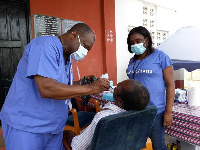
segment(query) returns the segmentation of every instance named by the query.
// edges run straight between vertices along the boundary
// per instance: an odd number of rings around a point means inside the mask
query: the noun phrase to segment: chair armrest
[[[72,114],[77,113],[76,109],[74,108],[68,110],[72,113]]]
[[[66,150],[72,150],[72,149],[68,142],[64,139],[63,138],[63,142],[65,149]]]
[[[95,105],[96,113],[99,112],[100,112],[99,101],[95,99],[92,99],[92,97],[89,101],[89,102],[94,104]],[[81,102],[83,100],[79,97],[74,98],[76,99],[76,100]]]
[[[69,110],[72,114],[73,115],[74,127],[79,128],[79,123],[78,116],[77,112],[75,108],[73,108]]]
[[[100,112],[99,101],[94,99],[91,99],[88,101],[94,104],[96,109],[96,113],[99,112]]]
[[[76,100],[81,102],[83,100],[79,97],[74,98],[76,99]]]
[[[63,142],[65,149],[66,150],[72,150],[71,143],[72,143],[72,139],[76,136],[73,131],[69,130],[65,131],[63,133]]]

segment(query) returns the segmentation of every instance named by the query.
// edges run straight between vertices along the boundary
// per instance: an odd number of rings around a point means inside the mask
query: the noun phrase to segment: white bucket
[[[189,106],[200,106],[200,88],[198,87],[190,87],[188,90],[188,102]]]

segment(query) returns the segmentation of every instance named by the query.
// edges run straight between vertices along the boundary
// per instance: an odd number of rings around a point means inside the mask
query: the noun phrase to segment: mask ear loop
[[[79,35],[78,36],[79,42],[79,43],[81,47],[81,43]]]
[[[81,86],[80,74],[78,66],[78,61],[76,61],[77,63],[76,64],[78,76],[80,83]]]

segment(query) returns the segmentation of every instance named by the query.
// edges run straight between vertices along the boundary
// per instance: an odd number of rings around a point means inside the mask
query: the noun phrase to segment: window
[[[156,5],[155,5],[148,3],[143,3],[143,26],[149,30],[152,38],[153,43],[153,47],[158,47],[156,46],[160,45],[166,38],[167,40],[168,34],[170,32],[162,30],[157,30],[156,22],[157,24],[156,15]]]

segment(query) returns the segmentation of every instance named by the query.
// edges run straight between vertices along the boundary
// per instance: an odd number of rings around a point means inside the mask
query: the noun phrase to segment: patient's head
[[[120,82],[120,83],[117,84],[117,86],[114,90],[114,97],[115,105],[119,106],[119,107],[124,109],[127,110],[141,110],[145,109],[147,105],[149,102],[150,96],[148,90],[139,82],[135,80],[131,79]]]

